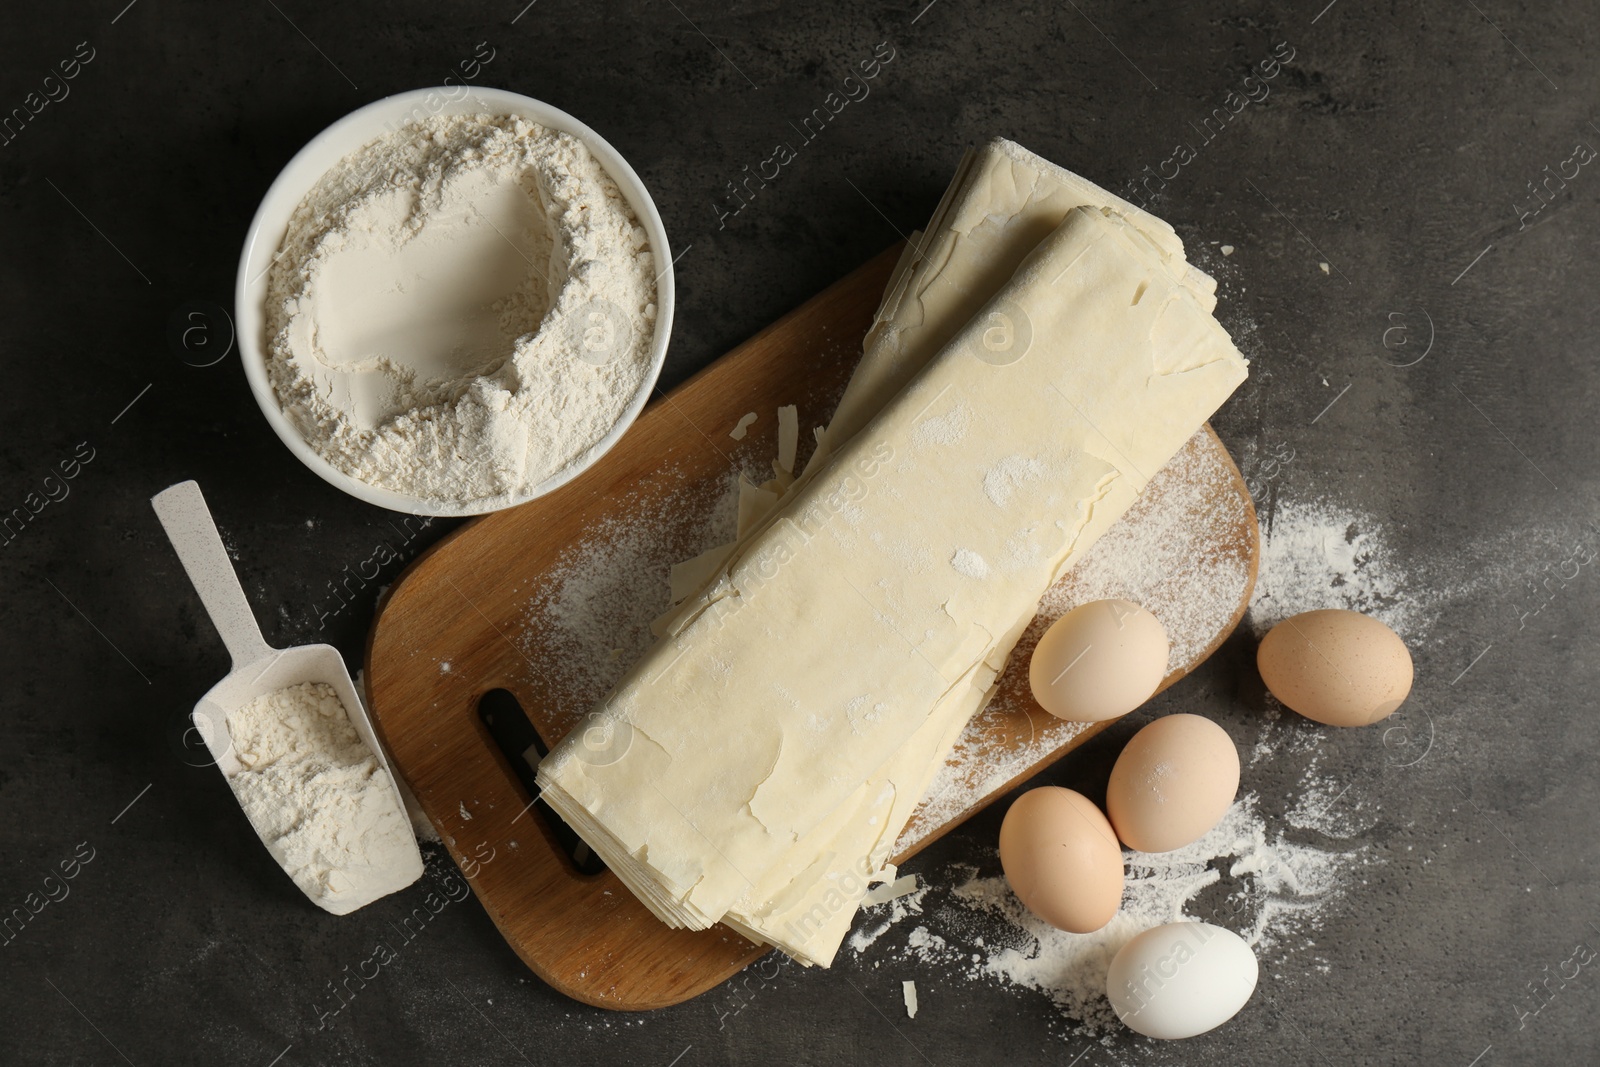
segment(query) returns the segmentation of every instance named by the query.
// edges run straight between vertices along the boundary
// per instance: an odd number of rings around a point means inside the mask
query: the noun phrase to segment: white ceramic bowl
[[[265,309],[268,269],[285,236],[290,217],[311,187],[337,162],[419,112],[424,115],[492,114],[520,116],[546,127],[571,134],[584,142],[618,187],[647,233],[657,271],[656,328],[649,355],[650,365],[636,395],[612,429],[571,466],[503,506],[508,507],[548,493],[589,468],[614,446],[638,416],[654,387],[665,359],[673,318],[675,288],[670,249],[661,217],[646,187],[624,158],[593,130],[567,113],[533,98],[499,89],[454,87],[413,90],[382,99],[350,113],[315,137],[289,161],[267,192],[251,224],[242,253],[235,288],[237,339],[245,373],[259,406],[277,435],[297,458],[326,481],[361,500],[400,512],[423,515],[460,516],[482,513],[483,508],[460,508],[370,485],[335,468],[312,449],[282,411],[267,374],[265,359]]]

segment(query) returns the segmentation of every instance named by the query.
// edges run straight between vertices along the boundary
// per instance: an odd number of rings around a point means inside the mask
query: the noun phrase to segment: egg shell
[[[1170,644],[1162,624],[1151,612],[1129,601],[1114,599],[1083,604],[1062,615],[1042,634],[1029,663],[1029,681],[1035,699],[1049,714],[1067,721],[1098,722],[1130,713],[1153,695],[1167,671]]]
[[[1341,609],[1325,609],[1298,614],[1276,625],[1261,642],[1257,656],[1258,669],[1268,689],[1282,704],[1315,721],[1334,726],[1364,726],[1390,716],[1408,696],[1413,680],[1413,665],[1409,651],[1399,636],[1382,622],[1357,612]]]
[[[1078,792],[1059,787],[1040,787],[1024,793],[1009,809],[1001,827],[999,849],[1006,881],[1025,906],[1040,919],[1068,932],[1089,933],[1106,925],[1118,911],[1125,881],[1122,854],[1112,827],[1096,805]]]
[[[1225,731],[1213,721],[1193,714],[1173,714],[1153,721],[1133,736],[1117,759],[1108,783],[1106,811],[1120,839],[1131,848],[1150,853],[1169,852],[1198,840],[1218,823],[1236,798],[1240,777],[1240,762],[1236,748]]]
[[[1132,1030],[1155,1039],[1172,1040],[1196,1036],[1216,1028],[1239,1012],[1253,994],[1259,975],[1259,965],[1250,947],[1232,931],[1205,923],[1181,921],[1147,930],[1130,940],[1113,958],[1107,976],[1107,996],[1120,1020]]]

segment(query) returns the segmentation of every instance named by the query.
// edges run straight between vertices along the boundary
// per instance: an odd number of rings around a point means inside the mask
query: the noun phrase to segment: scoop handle
[[[235,670],[257,661],[275,651],[265,641],[224,546],[197,481],[190,480],[172,486],[152,498],[152,505],[184,567],[231,656]]]

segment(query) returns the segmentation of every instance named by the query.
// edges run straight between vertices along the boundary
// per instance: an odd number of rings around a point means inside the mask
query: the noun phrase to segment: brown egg
[[[1077,792],[1058,787],[1040,787],[1023,794],[1009,809],[1001,827],[999,851],[1007,882],[1025,906],[1038,917],[1063,930],[1086,934],[1107,925],[1120,905],[1124,879],[1122,854],[1113,828],[1096,805]]]
[[[1029,663],[1029,683],[1035,699],[1048,713],[1067,721],[1096,722],[1128,714],[1151,697],[1167,672],[1170,645],[1163,626],[1153,613],[1130,601],[1115,599],[1084,603],[1061,616],[1042,634]]]
[[[1398,635],[1382,622],[1351,610],[1327,609],[1303,613],[1282,621],[1267,634],[1258,649],[1258,668],[1268,689],[1282,704],[1313,720],[1333,726],[1363,726],[1390,716],[1408,696],[1414,676],[1410,653]]]
[[[1129,741],[1115,763],[1107,790],[1107,814],[1121,841],[1137,850],[1155,853],[1171,851],[1200,839],[1221,820],[1236,796],[1240,777],[1240,764],[1236,748],[1226,732],[1214,722],[1193,714],[1172,714],[1146,725]]]

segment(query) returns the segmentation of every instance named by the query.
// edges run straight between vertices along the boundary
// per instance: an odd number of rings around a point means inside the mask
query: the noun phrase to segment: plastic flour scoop
[[[226,724],[228,715],[261,696],[301,683],[318,682],[328,685],[338,697],[360,739],[373,754],[388,779],[388,789],[403,826],[404,839],[396,845],[394,832],[384,835],[381,864],[337,868],[320,885],[300,885],[314,904],[336,914],[344,914],[412,884],[424,873],[421,857],[391,766],[372,729],[367,713],[339,652],[328,644],[314,644],[279,650],[266,643],[225,550],[197,482],[189,481],[174,485],[152,498],[152,505],[232,659],[233,671],[202,697],[191,715],[218,769],[230,780],[241,771]],[[303,855],[291,861],[271,829],[255,824],[257,834],[286,872],[306,862]],[[361,837],[366,827],[340,826],[338,836],[345,841]]]

